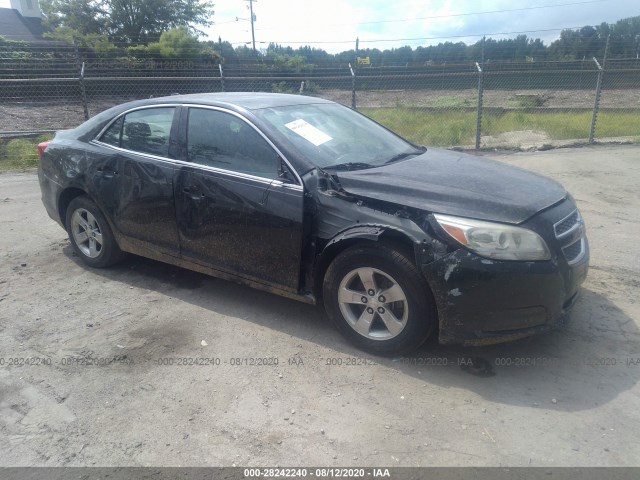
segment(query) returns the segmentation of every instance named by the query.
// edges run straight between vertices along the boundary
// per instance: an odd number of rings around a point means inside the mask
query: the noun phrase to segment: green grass
[[[471,145],[475,142],[476,112],[472,110],[450,110],[407,108],[361,108],[360,111],[412,141],[419,144],[438,146]],[[507,132],[527,130],[547,133],[552,140],[588,139],[592,112],[588,111],[544,112],[532,112],[511,110],[498,112],[485,111],[483,116],[482,135],[496,135]],[[601,110],[598,118],[595,138],[627,136],[640,136],[640,110],[610,110]]]
[[[432,105],[436,107],[457,108],[465,107],[469,108],[474,106],[476,102],[476,98],[466,98],[460,95],[442,95],[437,97],[432,101]]]
[[[640,137],[640,111],[635,110],[632,114],[624,110],[607,109],[599,112],[596,127],[596,138],[623,136],[633,136]],[[625,133],[618,133],[620,132],[627,132]]]
[[[37,145],[41,142],[48,140],[52,138],[52,134],[45,134],[37,137],[28,139],[22,138],[8,140],[0,139],[0,171],[17,170],[21,170],[38,167],[38,162]]]
[[[483,135],[496,135],[505,132],[527,130],[547,133],[554,140],[581,139],[588,138],[592,114],[590,111],[578,112],[559,112],[539,113],[511,111],[501,114],[488,113],[483,119],[483,126],[482,131]]]
[[[395,108],[361,108],[360,111],[412,141],[418,144],[437,146],[473,145],[475,140],[476,112],[471,109],[428,109],[397,107]],[[483,136],[526,130],[547,133],[552,140],[583,140],[588,138],[592,112],[587,111],[546,112],[542,111],[532,112],[512,110],[498,112],[486,110],[483,119],[482,132]],[[30,169],[38,166],[37,144],[50,139],[53,135],[45,134],[36,138],[24,139],[0,140],[0,171]],[[635,137],[640,143],[640,110],[605,109],[599,113],[596,130],[596,138],[628,136]]]
[[[475,113],[468,111],[452,111],[446,110],[442,111],[404,108],[362,108],[358,110],[413,142],[420,144],[438,146],[447,146],[469,144],[474,142],[475,134]]]

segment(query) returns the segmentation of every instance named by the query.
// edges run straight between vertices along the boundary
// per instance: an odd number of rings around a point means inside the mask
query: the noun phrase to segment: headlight
[[[536,233],[528,229],[519,227],[446,215],[435,214],[434,216],[441,227],[456,241],[483,257],[502,260],[550,260],[550,252],[544,240]]]

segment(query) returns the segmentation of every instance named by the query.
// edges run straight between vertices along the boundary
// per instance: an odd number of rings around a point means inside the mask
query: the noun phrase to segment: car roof
[[[174,95],[166,97],[154,98],[152,103],[156,103],[160,101],[165,101],[169,103],[190,103],[208,105],[234,107],[242,109],[249,110],[307,104],[334,103],[328,100],[301,95],[258,92],[222,92],[220,93],[204,93],[180,95]]]
[[[223,107],[240,112],[247,112],[267,108],[309,104],[331,104],[335,103],[328,100],[301,95],[255,92],[222,92],[219,93],[176,94],[169,96],[137,100],[117,105],[98,114],[74,129],[75,135],[79,140],[88,141],[94,137],[107,124],[116,116],[128,110],[133,108],[165,104],[193,104]]]

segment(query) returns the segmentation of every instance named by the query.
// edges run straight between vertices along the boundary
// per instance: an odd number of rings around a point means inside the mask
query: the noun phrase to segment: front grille
[[[578,259],[581,255],[583,251],[583,238],[578,239],[578,240],[562,249],[566,259],[570,263]]]
[[[559,222],[554,225],[556,237],[561,237],[572,229],[580,221],[580,216],[577,209],[568,216]]]
[[[570,265],[579,262],[583,257],[585,253],[585,246],[583,222],[580,214],[576,208],[573,212],[556,223],[554,225],[555,236],[560,242],[563,254]]]

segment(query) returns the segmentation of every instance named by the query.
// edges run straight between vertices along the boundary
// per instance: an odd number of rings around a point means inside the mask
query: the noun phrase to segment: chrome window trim
[[[105,126],[92,141],[98,142],[102,145],[109,145],[99,140],[106,131],[114,123],[121,117],[125,115],[134,111],[145,109],[156,108],[165,108],[169,107],[178,108],[182,104],[177,104],[168,104],[146,105],[134,107],[121,113],[115,117],[109,122]],[[134,152],[139,153],[131,150],[122,149],[122,150]],[[113,148],[119,148],[118,146]]]
[[[209,172],[216,173],[232,177],[255,181],[266,185],[279,186],[292,190],[299,191],[303,191],[303,186],[295,184],[288,184],[276,179],[269,180],[268,178],[251,175],[210,166],[201,165],[176,159],[167,158],[126,149],[110,145],[93,139],[92,144],[144,157],[153,160],[159,161],[180,167],[188,166]]]
[[[297,171],[283,154],[263,132],[251,122],[240,114],[226,108],[216,106],[184,103],[174,103],[170,104],[161,104],[137,106],[122,112],[111,120],[98,134],[90,143],[96,145],[111,148],[119,151],[143,156],[150,159],[162,161],[180,166],[189,166],[212,172],[240,178],[252,180],[274,186],[281,185],[285,188],[297,191],[303,191],[303,182]],[[105,143],[99,140],[109,127],[120,118],[134,111],[145,109],[169,107],[177,108],[181,106],[189,108],[199,108],[215,110],[230,114],[245,122],[255,130],[274,150],[280,157],[295,176],[298,184],[291,184],[285,183],[278,179],[269,179],[264,177],[260,177],[231,170],[208,166],[182,160],[169,158],[122,148]]]
[[[295,176],[299,185],[302,186],[302,180],[296,171],[288,160],[269,138],[254,124],[246,118],[240,114],[231,110],[222,107],[194,104],[182,104],[182,106],[189,108],[198,108],[219,111],[230,114],[234,116],[247,124],[255,130],[268,144],[278,155],[283,160],[287,166]],[[232,170],[220,169],[236,173],[242,173],[240,172],[236,172]],[[197,165],[191,162],[187,162],[193,165]],[[273,178],[269,183],[274,182]],[[187,120],[188,122],[188,115]]]

